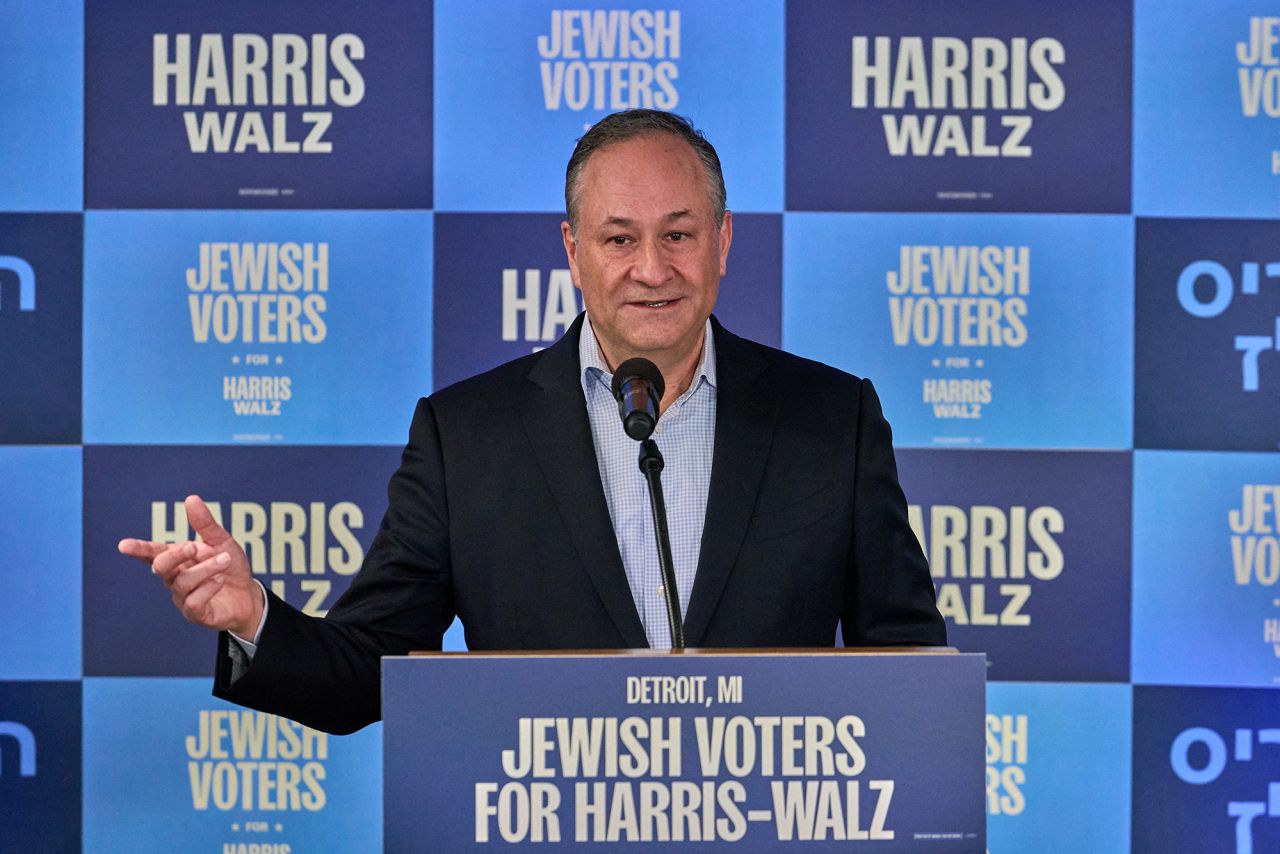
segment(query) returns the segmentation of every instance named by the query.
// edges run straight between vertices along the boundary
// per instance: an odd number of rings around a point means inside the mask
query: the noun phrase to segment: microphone
[[[664,460],[655,442],[651,439],[658,417],[658,406],[666,386],[659,370],[650,360],[638,357],[624,361],[613,374],[612,391],[619,402],[619,411],[626,434],[640,443],[639,467],[648,484],[665,602],[672,650],[684,649],[683,621],[681,613],[660,474],[664,467]]]
[[[649,360],[637,357],[625,361],[619,365],[613,376],[612,391],[619,404],[619,413],[628,436],[637,441],[647,440],[655,429],[659,412],[659,403],[665,390],[665,384],[659,369]]]

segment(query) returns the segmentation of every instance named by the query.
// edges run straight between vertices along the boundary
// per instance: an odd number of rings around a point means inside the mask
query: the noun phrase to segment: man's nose
[[[663,284],[670,276],[670,265],[665,248],[660,238],[641,240],[636,252],[632,269],[632,276],[638,282],[654,286]]]

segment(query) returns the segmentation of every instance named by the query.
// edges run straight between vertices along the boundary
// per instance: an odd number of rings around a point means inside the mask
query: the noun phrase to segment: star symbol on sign
[[[282,364],[284,361],[284,357],[278,354],[275,358],[276,364]]]
[[[240,357],[238,356],[233,356],[231,360],[233,364],[239,364],[240,362]]]

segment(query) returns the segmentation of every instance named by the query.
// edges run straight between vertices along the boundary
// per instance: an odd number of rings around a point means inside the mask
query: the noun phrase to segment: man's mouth
[[[649,308],[661,308],[672,304],[678,301],[679,298],[671,298],[673,299],[650,301],[636,301],[632,303],[634,305]]]

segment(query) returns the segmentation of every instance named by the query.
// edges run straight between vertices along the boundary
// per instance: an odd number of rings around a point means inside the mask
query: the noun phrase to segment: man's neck
[[[659,416],[665,413],[672,403],[688,390],[693,381],[705,346],[706,326],[705,322],[694,345],[681,355],[673,356],[666,354],[650,358],[662,374],[666,387],[659,406]],[[596,335],[596,342],[602,356],[612,373],[619,365],[634,353],[618,360],[605,343]]]
[[[683,358],[671,364],[665,364],[659,360],[654,360],[666,383],[666,388],[659,407],[659,415],[664,414],[673,402],[680,398],[688,389],[695,379],[694,375],[700,360],[704,344],[705,331],[699,338],[695,347]]]

